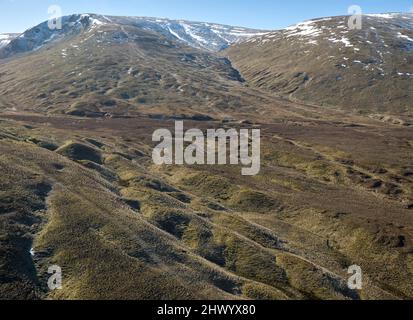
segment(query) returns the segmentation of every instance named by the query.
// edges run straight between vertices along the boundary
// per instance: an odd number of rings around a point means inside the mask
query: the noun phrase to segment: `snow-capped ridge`
[[[247,39],[246,42],[253,43],[257,45],[261,45],[277,41],[281,38],[285,38],[299,41],[314,45],[318,45],[322,39],[338,45],[348,47],[354,47],[354,46],[347,34],[356,31],[349,28],[348,23],[349,16],[338,16],[336,17],[330,17],[308,20],[288,27],[280,30],[270,32]],[[381,14],[367,14],[363,15],[363,22],[366,28],[376,32],[377,28],[370,25],[373,23],[385,27],[391,28],[395,30],[395,38],[403,39],[411,43],[412,37],[396,31],[401,28],[409,30],[413,30],[413,14],[409,13],[385,13]]]
[[[261,35],[266,33],[262,31],[246,28],[211,23],[184,21],[186,20],[172,20],[164,18],[107,16],[95,14],[76,14],[62,17],[62,29],[49,29],[48,20],[22,33],[17,39],[0,39],[0,58],[10,56],[14,54],[38,50],[44,46],[59,40],[67,36],[77,34],[83,31],[92,34],[96,31],[106,27],[118,27],[123,31],[128,27],[140,28],[144,30],[154,32],[174,41],[180,42],[195,48],[211,51],[219,51],[233,44],[257,35]]]
[[[1,48],[7,45],[14,39],[19,36],[17,35],[19,34],[14,34],[6,33],[4,34],[0,34],[0,48]]]
[[[86,14],[80,15],[76,14],[76,15],[65,16],[61,18],[62,28],[51,28],[48,20],[32,28],[27,30],[18,36],[10,40],[7,44],[0,48],[0,58],[4,58],[16,54],[39,50],[46,45],[50,44],[68,36],[74,35],[86,30],[89,30],[94,27],[101,24],[99,20],[95,18],[97,16]]]

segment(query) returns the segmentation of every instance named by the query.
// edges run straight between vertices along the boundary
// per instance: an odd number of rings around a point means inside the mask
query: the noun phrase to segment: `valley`
[[[306,50],[288,49],[288,37],[282,36],[276,52],[270,41],[254,47],[252,43],[274,36],[266,31],[242,29],[250,38],[210,47],[194,43],[182,24],[198,34],[217,34],[186,22],[157,21],[151,18],[106,17],[97,15],[68,16],[62,33],[35,50],[21,51],[21,43],[13,41],[0,49],[0,152],[0,299],[46,299],[195,300],[255,300],[400,300],[413,298],[413,133],[411,126],[412,79],[407,76],[381,79],[373,91],[356,90],[349,100],[344,99],[351,87],[363,87],[367,80],[348,80],[344,87],[330,86],[332,81],[321,78],[336,75],[337,67],[321,69],[307,62],[318,52],[312,50],[307,57],[294,59]],[[154,130],[164,128],[174,132],[176,119],[184,122],[186,128],[211,129],[261,129],[261,172],[255,176],[241,176],[242,166],[155,165],[152,160]],[[62,266],[63,290],[50,291],[47,287],[49,265]],[[349,290],[348,285],[348,268],[354,264],[363,268],[363,290]],[[390,62],[402,66],[405,73],[411,68],[411,51],[404,51]],[[383,90],[391,82],[400,92]]]

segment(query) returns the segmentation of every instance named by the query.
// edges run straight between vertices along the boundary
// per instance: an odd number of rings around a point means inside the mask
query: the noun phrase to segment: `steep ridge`
[[[230,45],[239,41],[258,35],[266,33],[259,30],[216,24],[154,18],[138,17],[124,17],[108,16],[93,14],[77,14],[75,15],[61,17],[61,28],[49,28],[49,21],[45,21],[37,26],[26,31],[17,37],[14,35],[4,35],[0,47],[0,58],[9,57],[19,53],[36,50],[49,43],[54,43],[84,31],[90,31],[100,26],[115,25],[119,27],[132,27],[154,32],[161,35],[170,40],[178,41],[193,47],[210,51],[218,51],[224,49]]]

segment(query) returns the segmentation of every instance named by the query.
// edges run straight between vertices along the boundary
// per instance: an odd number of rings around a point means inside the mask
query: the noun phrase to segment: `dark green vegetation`
[[[28,54],[0,61],[0,173],[0,299],[413,299],[413,132],[407,124],[386,122],[363,113],[295,102],[277,97],[265,86],[258,88],[245,71],[245,83],[231,64],[214,53],[194,49],[138,28],[121,30],[114,25],[103,25]],[[151,158],[153,130],[174,127],[173,119],[185,119],[185,128],[251,127],[250,123],[262,131],[262,171],[256,177],[241,177],[240,168],[223,166],[154,166]],[[348,266],[359,264],[364,272],[364,290],[354,291],[347,289]],[[47,288],[48,267],[55,264],[63,269],[63,290],[49,292]],[[390,115],[397,109],[388,108]]]

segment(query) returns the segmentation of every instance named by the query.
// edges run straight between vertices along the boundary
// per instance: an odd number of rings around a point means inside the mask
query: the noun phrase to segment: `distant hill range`
[[[264,100],[253,97],[251,90],[258,90],[295,101],[334,108],[340,108],[380,118],[395,114],[398,122],[410,123],[407,119],[412,115],[413,69],[413,14],[394,14],[364,15],[362,30],[351,30],[348,26],[348,17],[333,17],[307,21],[282,30],[270,32],[208,23],[137,17],[117,17],[89,14],[74,15],[62,17],[62,30],[49,30],[47,21],[19,35],[3,35],[0,50],[1,93],[0,107],[7,108],[12,104],[19,108],[97,117],[109,114],[124,115],[136,112],[176,115],[186,114],[206,116],[225,115],[233,110],[262,105]]]
[[[51,30],[48,25],[48,21],[42,23],[37,26],[26,31],[17,38],[12,35],[6,35],[4,40],[8,40],[7,47],[0,52],[0,57],[8,57],[21,52],[36,50],[49,43],[57,42],[63,38],[96,28],[107,26],[116,26],[120,29],[127,27],[139,28],[140,30],[150,31],[163,36],[171,40],[178,40],[190,46],[211,51],[218,51],[226,48],[232,44],[249,38],[255,36],[265,34],[264,31],[218,24],[156,18],[138,17],[118,17],[90,14],[77,14],[74,15],[62,17],[62,29],[58,30]]]

